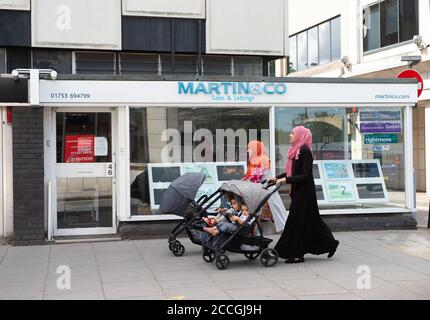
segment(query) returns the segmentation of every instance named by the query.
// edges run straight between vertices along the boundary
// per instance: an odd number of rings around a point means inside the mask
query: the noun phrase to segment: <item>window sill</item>
[[[389,51],[389,50],[398,48],[412,44],[414,44],[414,42],[413,40],[410,40],[402,42],[399,43],[384,47],[376,49],[371,50],[369,51],[363,52],[363,55],[364,57],[371,56],[371,55],[383,52]],[[418,48],[417,49],[418,51]]]

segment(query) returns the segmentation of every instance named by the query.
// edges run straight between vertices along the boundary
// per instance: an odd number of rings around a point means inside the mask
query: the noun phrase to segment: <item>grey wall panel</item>
[[[195,18],[204,19],[205,17],[205,0],[144,0],[146,1],[138,0],[122,0],[123,15],[140,16],[163,17]]]
[[[207,33],[206,44],[207,53],[219,54],[262,55],[273,56],[284,56],[287,54],[288,32],[288,0],[268,0],[264,1],[258,0],[207,0],[206,5],[207,9],[206,26]]]
[[[195,53],[198,51],[199,29],[199,20],[193,19],[160,18],[122,16],[122,46],[123,50],[134,50],[151,52],[155,51],[162,52],[169,52],[174,51],[180,53]],[[200,34],[202,44],[204,44],[204,22],[200,22],[202,30]]]
[[[117,50],[121,50],[121,0],[38,0],[31,2],[32,26],[32,46],[39,47],[76,48]]]
[[[0,10],[0,46],[31,46],[31,21],[30,12],[25,11],[9,10]]]
[[[0,0],[0,9],[20,10],[24,10],[29,11],[30,9],[30,0]]]

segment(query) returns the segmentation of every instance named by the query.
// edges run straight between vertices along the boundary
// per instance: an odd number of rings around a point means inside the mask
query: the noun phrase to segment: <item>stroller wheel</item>
[[[225,270],[228,266],[230,261],[228,257],[229,256],[224,255],[220,255],[217,259],[216,257],[216,267],[220,270]]]
[[[172,246],[172,252],[175,256],[179,257],[184,255],[185,251],[185,248],[181,243],[177,242],[179,243],[174,243]]]
[[[271,267],[275,265],[277,263],[278,259],[278,254],[276,250],[274,249],[265,249],[261,254],[260,260],[261,258],[261,263],[266,267]]]
[[[203,251],[203,257],[204,261],[208,262],[209,263],[215,260],[215,255],[214,251],[210,250],[211,249],[204,248]]]
[[[180,242],[176,240],[175,241],[169,242],[169,250],[172,251],[173,251],[173,245],[176,244],[180,244]]]

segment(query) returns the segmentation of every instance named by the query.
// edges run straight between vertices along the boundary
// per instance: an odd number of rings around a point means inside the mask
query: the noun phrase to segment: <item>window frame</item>
[[[368,55],[382,51],[388,50],[396,47],[402,45],[410,43],[414,40],[410,39],[401,41],[401,36],[400,5],[402,0],[396,0],[397,2],[397,42],[393,44],[382,46],[382,33],[381,4],[388,0],[381,0],[370,4],[362,8],[361,12],[364,13],[365,10],[370,8],[376,5],[378,6],[379,24],[379,45],[377,48],[365,51],[364,48],[364,35],[362,32],[362,45],[363,55]],[[419,34],[420,29],[419,18],[419,0],[412,0],[416,2],[417,11],[417,30],[416,34]],[[364,24],[362,24],[362,29],[364,32]]]
[[[342,20],[342,16],[343,15],[339,14],[303,30],[299,32],[293,34],[289,36],[289,40],[295,36],[296,42],[296,58],[295,56],[296,64],[296,70],[291,73],[298,72],[307,70],[329,64],[340,60],[343,52],[340,52],[340,59],[334,59],[333,48],[333,40],[334,42],[333,34],[332,21],[340,18],[340,32],[339,36],[340,48],[342,48],[341,41],[342,43]],[[329,41],[330,61],[321,64],[320,45],[320,26],[326,23],[329,23]],[[317,54],[318,58],[318,65],[314,66],[309,66],[309,31],[316,28],[317,32],[317,46],[318,50]],[[306,53],[307,59],[306,66],[303,70],[299,68],[299,45],[298,36],[306,32]],[[289,71],[291,66],[288,66]]]

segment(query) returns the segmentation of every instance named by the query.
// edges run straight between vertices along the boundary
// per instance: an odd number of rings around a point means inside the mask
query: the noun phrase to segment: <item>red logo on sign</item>
[[[94,151],[94,135],[69,135],[65,137],[65,149],[64,162],[69,163],[84,163],[95,162]]]
[[[408,78],[417,79],[418,81],[418,98],[422,94],[424,87],[423,79],[420,73],[414,70],[410,69],[409,69],[400,73],[397,77],[398,78]]]

